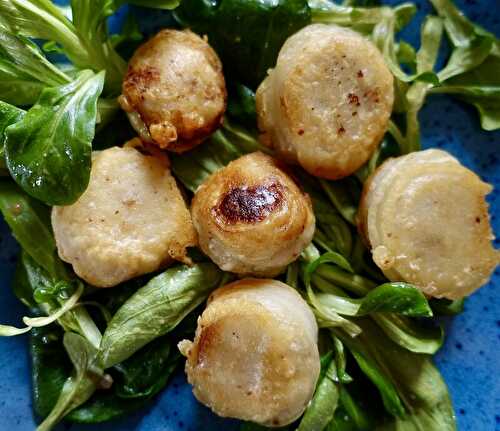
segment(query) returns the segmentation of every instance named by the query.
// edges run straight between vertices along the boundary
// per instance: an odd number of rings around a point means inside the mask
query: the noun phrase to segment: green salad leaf
[[[63,347],[62,340],[64,332],[61,328],[54,325],[41,328],[36,328],[31,331],[29,342],[30,349],[33,395],[33,405],[35,412],[38,416],[43,418],[47,417],[56,403],[62,388],[71,371],[71,364]]]
[[[49,213],[48,209],[32,198],[23,193],[16,185],[9,181],[0,181],[0,210],[5,220],[9,226],[14,236],[25,252],[29,254],[42,268],[50,274],[64,276],[66,271],[57,255],[56,244],[49,226]]]
[[[113,385],[109,390],[96,392],[88,401],[68,414],[67,420],[79,423],[95,424],[114,419],[129,413],[142,407],[164,388],[172,374],[180,363],[180,354],[176,351],[175,343],[168,337],[163,336],[156,339],[138,351],[127,360],[106,371],[113,377]]]
[[[236,159],[244,154],[256,151],[267,151],[258,142],[255,136],[254,136],[241,127],[234,126],[225,118],[223,129],[216,132],[210,137],[204,145],[199,146],[183,155],[172,154],[170,158],[172,163],[172,171],[188,190],[195,192],[202,183],[212,174],[225,166],[231,161]]]
[[[383,314],[373,314],[371,317],[391,340],[400,346],[415,353],[430,354],[435,354],[441,348],[444,338],[444,332],[441,326],[428,323],[420,323],[400,315],[392,313],[387,313]]]
[[[25,113],[23,110],[4,102],[0,101],[0,170],[6,170],[5,158],[4,149],[5,133],[5,129],[9,126],[21,120]]]
[[[189,27],[201,34],[207,34],[210,42],[221,58],[227,75],[248,86],[252,89],[256,88],[265,77],[268,69],[274,66],[279,51],[282,45],[288,37],[311,22],[311,12],[306,0],[220,0],[212,2],[201,0],[183,0],[180,5],[174,12],[174,16],[182,26]]]
[[[439,372],[432,363],[429,356],[410,352],[393,343],[377,326],[368,320],[361,319],[357,321],[363,331],[356,339],[343,335],[341,331],[334,330],[335,334],[345,343],[357,361],[363,371],[379,388],[383,398],[388,395],[381,392],[390,387],[394,388],[401,403],[401,409],[394,410],[395,418],[389,420],[382,426],[376,428],[382,430],[400,430],[452,431],[456,430],[455,418],[447,388]],[[382,376],[384,377],[378,382],[374,382]],[[384,385],[379,384],[384,381]]]
[[[78,69],[90,69],[95,72],[106,71],[106,92],[113,95],[119,94],[121,86],[121,81],[126,68],[125,62],[115,51],[108,36],[106,26],[106,20],[116,9],[117,5],[111,0],[73,0],[71,3],[73,22],[67,18],[59,7],[49,0],[0,0],[0,14],[2,18],[0,25],[17,35],[54,42]]]
[[[50,205],[65,205],[73,203],[85,190],[89,182],[91,159],[91,143],[94,136],[97,111],[97,100],[102,90],[104,79],[104,73],[95,74],[90,71],[84,71],[71,83],[56,87],[44,89],[37,103],[25,114],[21,120],[5,129],[5,154],[7,167],[15,181],[30,195]]]
[[[345,335],[340,331],[332,329],[335,335],[342,340],[342,341],[349,350],[362,371],[377,388],[381,396],[386,411],[395,416],[402,416],[406,412],[394,382],[386,369],[384,364],[377,361],[377,357],[372,350],[372,345],[367,342],[364,331],[367,325],[364,325],[362,331],[357,337],[353,338]]]
[[[156,277],[130,297],[116,313],[106,329],[100,346],[99,359],[104,369],[108,368],[126,359],[146,344],[158,337],[167,333],[177,326],[183,318],[203,302],[222,279],[222,273],[213,263],[199,263],[190,267],[183,265],[171,268]]]
[[[500,65],[500,39],[483,28],[473,23],[449,0],[430,0],[434,7],[443,20],[447,35],[453,47],[452,53],[445,68],[439,74],[442,85],[431,90],[432,93],[439,93],[450,94],[467,103],[471,104],[478,110],[482,128],[489,131],[500,129],[500,76],[497,72]]]
[[[0,26],[0,99],[4,102],[10,103],[16,105],[31,105],[35,103],[43,89],[46,87],[61,85],[70,82],[70,78],[46,59],[42,52],[33,42],[26,38],[20,36],[16,36]]]
[[[298,427],[296,431],[302,431],[323,430],[333,418],[339,398],[339,388],[336,362],[332,360],[322,378],[320,379],[313,397],[310,403],[306,409]]]
[[[430,300],[430,304],[435,314],[440,315],[448,315],[450,316],[460,314],[464,310],[465,298],[457,300],[449,300],[444,298],[440,299],[435,298]]]
[[[169,10],[175,9],[179,4],[181,0],[115,0],[115,3],[119,6],[125,3],[131,4],[143,7],[160,9]]]
[[[38,427],[36,431],[50,431],[66,414],[82,404],[90,398],[97,388],[99,384],[99,380],[103,378],[103,372],[95,366],[95,360],[97,351],[86,339],[79,335],[71,332],[66,332],[63,339],[63,343],[73,365],[74,369],[74,374],[65,381],[55,405],[50,413]]]

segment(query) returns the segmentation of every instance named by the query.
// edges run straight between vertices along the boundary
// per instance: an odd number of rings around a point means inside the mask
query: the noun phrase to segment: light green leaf
[[[126,359],[149,342],[158,337],[167,333],[177,326],[183,318],[206,299],[210,293],[221,281],[222,273],[213,263],[200,263],[190,267],[185,265],[174,267],[155,277],[147,284],[130,297],[116,313],[106,329],[101,342],[100,363],[104,369],[108,368]]]
[[[431,15],[427,17],[422,26],[421,35],[421,46],[416,55],[416,67],[419,74],[432,71],[436,63],[442,38],[443,30],[443,21],[439,18]]]
[[[63,306],[56,310],[48,316],[44,317],[34,317],[36,318],[23,317],[23,321],[27,326],[34,327],[41,327],[46,326],[56,321],[75,306],[80,298],[82,294],[84,289],[83,284],[80,284],[75,292],[68,300],[64,302]]]
[[[0,100],[17,105],[30,105],[35,103],[38,97],[45,86],[54,86],[69,83],[71,79],[49,62],[34,43],[23,37],[14,35],[3,28],[0,27]]]
[[[333,310],[339,314],[349,316],[363,316],[368,314],[383,313],[395,313],[410,316],[427,317],[432,316],[432,312],[424,295],[416,288],[410,284],[399,282],[394,282],[383,284],[370,291],[367,295],[362,298],[350,298],[337,295],[333,293],[321,293],[317,294],[317,301],[324,307]]]
[[[489,37],[476,37],[467,47],[459,47],[453,50],[450,58],[445,68],[441,70],[438,74],[440,81],[445,81],[453,77],[469,71],[482,64],[492,51],[493,45],[493,40]]]
[[[148,8],[152,8],[168,10],[172,10],[176,8],[180,4],[180,0],[118,0],[118,4],[128,3],[139,6]]]
[[[455,5],[452,0],[430,0],[430,1],[440,16],[444,18],[444,24],[448,35],[455,47],[467,47],[471,41],[475,36],[475,27]]]
[[[412,320],[406,318],[402,316],[394,314],[372,314],[372,318],[390,339],[400,346],[412,352],[426,354],[435,354],[441,348],[444,338],[444,332],[440,326],[432,327],[425,327]]]
[[[116,52],[108,35],[106,25],[106,19],[116,11],[117,6],[113,0],[71,0],[71,5],[73,21],[73,25],[82,45],[86,51],[86,56],[81,63],[74,63],[81,68],[90,68],[95,71],[106,70],[106,92],[116,95],[120,93],[122,80],[126,70],[126,63]]]
[[[49,0],[0,0],[0,14],[2,18],[0,25],[14,34],[54,42],[59,45],[72,63],[80,69],[92,69],[95,73],[105,69],[107,75],[106,92],[115,96],[119,94],[121,86],[121,81],[126,69],[126,63],[115,51],[108,36],[106,26],[106,18],[116,10],[117,5],[111,0],[73,0],[72,5],[74,22],[69,21],[58,7]]]
[[[3,337],[7,337],[20,335],[30,331],[32,329],[31,327],[19,328],[7,325],[0,325],[0,336]]]

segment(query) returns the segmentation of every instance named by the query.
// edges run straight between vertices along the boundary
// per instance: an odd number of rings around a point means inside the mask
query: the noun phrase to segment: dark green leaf
[[[363,406],[352,396],[347,387],[343,385],[340,392],[340,404],[344,409],[348,419],[346,421],[345,417],[337,417],[337,423],[347,422],[343,425],[348,425],[349,421],[354,426],[356,430],[364,430],[368,431],[373,429],[374,425],[374,421],[369,411],[370,409]],[[369,400],[371,405],[373,400]]]
[[[455,300],[454,301],[446,299],[440,299],[434,298],[430,300],[430,305],[436,315],[455,315],[459,314],[463,312],[464,308],[465,299]]]
[[[334,356],[337,371],[338,381],[343,384],[352,383],[352,378],[346,371],[346,358],[343,344],[337,337],[333,336],[334,345],[335,353],[335,358]]]
[[[5,133],[5,129],[9,126],[21,120],[26,112],[18,108],[7,103],[0,101],[0,169],[6,169],[4,150]]]
[[[101,93],[104,77],[102,73],[95,75],[89,71],[85,71],[73,82],[63,86],[45,89],[36,105],[31,108],[21,120],[6,129],[5,151],[7,165],[12,176],[21,187],[30,195],[50,205],[61,205],[73,203],[85,190],[89,181],[91,158],[91,143],[94,136],[97,111],[97,99]]]
[[[238,83],[230,92],[228,106],[228,114],[237,121],[239,121],[243,124],[254,127],[256,123],[256,116],[255,93],[249,88]]]
[[[71,364],[62,344],[63,331],[56,325],[51,325],[46,327],[33,329],[30,334],[30,353],[32,364],[33,406],[37,415],[43,418],[48,415],[56,403],[62,388],[65,382],[71,373]]]
[[[114,366],[122,375],[122,381],[115,387],[115,391],[118,397],[123,398],[148,398],[154,396],[165,386],[168,379],[176,367],[180,362],[180,355],[177,351],[175,345],[171,345],[171,341],[164,336],[153,341],[137,352],[131,357],[122,363]]]
[[[143,407],[166,386],[169,378],[180,363],[180,355],[176,350],[174,353],[175,345],[168,337],[160,337],[138,351],[129,359],[109,370],[113,376],[114,382],[110,390],[97,392],[84,404],[69,414],[66,419],[74,422],[83,423],[98,423],[114,419],[129,414],[133,411]]]
[[[349,179],[340,180],[334,182],[321,179],[320,183],[324,191],[327,195],[331,202],[341,215],[350,223],[354,225],[357,212],[357,206],[349,192],[348,187],[348,183]]]
[[[99,380],[102,376],[102,371],[95,367],[94,363],[97,351],[86,339],[81,336],[71,332],[66,332],[64,335],[63,344],[74,368],[73,373],[64,383],[56,403],[50,413],[38,427],[37,431],[49,431],[71,411],[84,403],[90,398],[97,388]]]
[[[95,393],[88,401],[68,414],[65,419],[72,422],[86,424],[96,424],[116,419],[126,415],[145,406],[150,401],[147,399],[126,399],[118,398],[113,392],[105,391],[100,391]]]
[[[372,382],[378,389],[382,398],[385,408],[389,413],[395,416],[402,416],[405,412],[402,402],[391,376],[384,364],[378,361],[377,351],[373,345],[373,341],[367,340],[364,330],[371,323],[363,324],[363,333],[354,338],[345,335],[340,331],[332,330],[342,341],[348,347],[357,363],[363,372]],[[356,322],[363,320],[359,318]]]
[[[482,128],[489,131],[499,129],[500,125],[500,76],[497,71],[500,66],[500,39],[476,24],[472,23],[450,0],[430,0],[439,14],[443,17],[448,36],[454,48],[448,64],[440,73],[441,80],[446,80],[443,87],[432,89],[436,92],[453,94],[463,101],[473,105],[479,112]]]
[[[14,236],[23,248],[34,260],[39,265],[44,268],[47,272],[53,276],[63,276],[65,272],[64,267],[58,257],[55,242],[50,229],[49,214],[48,209],[28,196],[13,183],[9,181],[0,181],[0,209]]]
[[[261,147],[257,140],[244,129],[231,125],[226,119],[224,123],[224,129],[218,131],[211,136],[206,143],[182,155],[178,155],[172,154],[171,159],[172,165],[172,169],[175,175],[184,185],[187,188],[193,192],[213,173],[227,165],[231,161],[247,153],[261,150]]]
[[[311,14],[306,0],[245,0],[220,0],[212,2],[207,2],[203,0],[183,0],[180,5],[175,11],[174,15],[181,25],[188,27],[201,34],[207,34],[210,42],[221,57],[226,73],[234,77],[238,81],[254,89],[265,77],[268,69],[274,66],[280,48],[288,37],[309,23],[311,19]]]

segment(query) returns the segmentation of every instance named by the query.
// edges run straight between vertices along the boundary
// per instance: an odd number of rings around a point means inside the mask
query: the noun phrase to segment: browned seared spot
[[[214,349],[214,345],[217,343],[218,333],[217,322],[213,324],[203,328],[197,345],[197,357],[196,364],[198,365],[209,359],[210,351]]]
[[[149,86],[153,82],[160,79],[160,74],[158,70],[153,67],[149,66],[141,69],[134,69],[133,67],[129,67],[126,75],[124,81],[124,87],[137,86],[140,88],[145,88]]]
[[[363,72],[361,71],[363,70],[359,70],[357,73],[358,78],[363,78],[364,76]]]
[[[225,221],[230,224],[234,224],[239,222],[250,223],[258,222],[263,220],[276,209],[282,205],[284,198],[283,187],[280,183],[270,182],[270,183],[249,187],[246,186],[233,188],[224,195],[217,207],[211,210],[215,212],[216,216],[223,217]]]

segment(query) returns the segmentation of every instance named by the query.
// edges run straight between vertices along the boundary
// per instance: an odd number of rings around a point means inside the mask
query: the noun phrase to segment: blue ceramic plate
[[[436,361],[449,387],[457,416],[459,431],[500,431],[500,323],[500,270],[497,269],[491,282],[476,293],[467,301],[464,313],[448,322],[446,343],[436,357]],[[480,129],[477,115],[472,109],[446,97],[431,96],[420,115],[424,147],[445,148],[496,188],[490,196],[492,223],[496,234],[500,237],[500,132],[488,133]],[[180,371],[168,387],[150,407],[113,423],[95,426],[61,425],[59,430],[139,431],[236,430],[238,426],[235,421],[220,419],[195,401],[183,375]],[[0,430],[27,431],[35,428],[31,405],[30,363],[26,336],[0,340]],[[10,285],[18,249],[3,220],[0,224],[0,318],[3,323],[17,324],[25,311],[11,292]],[[457,5],[472,19],[496,34],[500,34],[499,0],[456,0]],[[137,16],[144,30],[155,31],[168,23],[168,14],[133,9],[133,13]],[[427,0],[416,0],[419,10],[418,16],[404,32],[405,38],[417,45],[421,18],[432,11]],[[127,10],[121,9],[110,25],[116,27]],[[494,245],[500,246],[498,238]],[[386,1],[393,4],[401,1]]]

